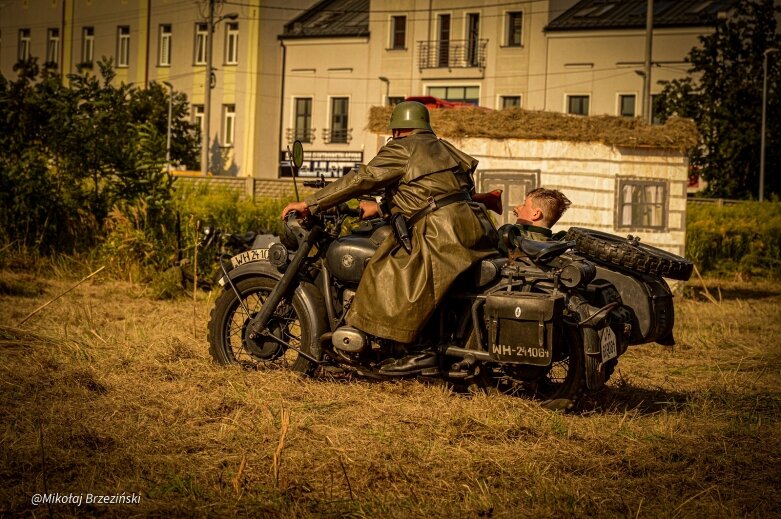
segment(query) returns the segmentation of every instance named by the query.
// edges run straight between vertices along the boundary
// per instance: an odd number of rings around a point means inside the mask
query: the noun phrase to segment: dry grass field
[[[502,396],[467,396],[440,385],[417,382],[379,383],[356,380],[301,380],[289,372],[228,369],[214,365],[208,356],[204,328],[213,296],[203,293],[193,300],[157,301],[138,285],[93,278],[18,326],[27,314],[78,281],[3,270],[0,275],[0,515],[50,517],[90,515],[127,516],[390,517],[779,517],[781,502],[781,287],[774,283],[707,281],[711,299],[704,296],[700,282],[691,283],[686,298],[677,298],[676,347],[648,344],[627,352],[607,388],[584,403],[579,411],[564,414],[543,410],[532,401]],[[32,505],[34,494],[82,497],[82,503]],[[88,504],[88,495],[124,495],[140,501],[128,504]]]

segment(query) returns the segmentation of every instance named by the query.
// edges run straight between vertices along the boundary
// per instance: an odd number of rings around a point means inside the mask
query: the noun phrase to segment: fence
[[[252,177],[212,176],[204,177],[198,174],[178,173],[174,176],[178,184],[201,187],[205,185],[209,188],[222,188],[237,192],[240,196],[249,198],[254,201],[263,198],[294,198],[295,188],[292,179],[260,179]],[[298,179],[298,190],[300,199],[316,191],[310,188],[304,188],[300,179]]]

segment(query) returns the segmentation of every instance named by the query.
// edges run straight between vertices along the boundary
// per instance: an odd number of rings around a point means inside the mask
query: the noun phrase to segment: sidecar
[[[593,283],[608,282],[618,290],[624,306],[629,308],[632,314],[631,331],[628,343],[632,345],[653,342],[669,346],[673,345],[674,308],[672,292],[664,278],[682,281],[689,280],[693,270],[693,263],[681,257],[658,248],[640,243],[640,238],[629,236],[625,238],[598,231],[583,228],[573,227],[566,233],[565,240],[575,241],[575,252],[595,263],[597,267],[597,274]]]

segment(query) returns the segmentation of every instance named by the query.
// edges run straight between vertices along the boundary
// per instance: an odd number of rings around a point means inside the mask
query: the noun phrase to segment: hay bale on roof
[[[431,109],[431,125],[440,137],[453,138],[527,139],[532,140],[558,140],[578,142],[596,142],[619,147],[653,147],[686,151],[696,146],[699,140],[695,124],[691,120],[673,117],[663,125],[648,125],[641,120],[610,116],[574,116],[552,112],[530,111],[521,109],[490,110],[475,108]],[[392,107],[371,107],[368,129],[377,134],[388,134],[387,124],[392,111]]]

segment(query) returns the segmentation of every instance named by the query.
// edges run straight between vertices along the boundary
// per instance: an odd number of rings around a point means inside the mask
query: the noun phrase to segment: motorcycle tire
[[[276,284],[275,280],[264,277],[252,277],[238,281],[235,286],[251,315],[247,316],[232,288],[228,286],[217,299],[211,312],[208,327],[209,352],[216,362],[223,365],[237,364],[250,368],[277,367],[288,368],[303,374],[312,375],[318,366],[291,349],[283,347],[271,339],[262,344],[246,339],[249,317],[256,315],[262,306],[262,302],[270,293]],[[307,303],[297,290],[290,301],[283,300],[279,305],[268,325],[273,334],[318,359],[320,355],[319,339],[316,335],[318,318],[312,306]]]
[[[484,365],[468,387],[470,392],[480,391],[490,393],[499,392],[510,395],[526,395],[540,401],[545,408],[551,403],[567,402],[566,409],[573,407],[583,395],[586,387],[585,372],[585,356],[581,334],[575,325],[565,325],[565,334],[559,346],[560,355],[548,367],[514,365],[492,366]],[[473,330],[466,346],[467,349],[476,349],[476,341]]]
[[[611,234],[585,228],[571,227],[564,239],[568,241],[576,241],[575,251],[587,258],[603,264],[623,267],[637,272],[655,275],[675,280],[685,281],[690,278],[693,270],[693,263],[684,258],[661,249]]]

